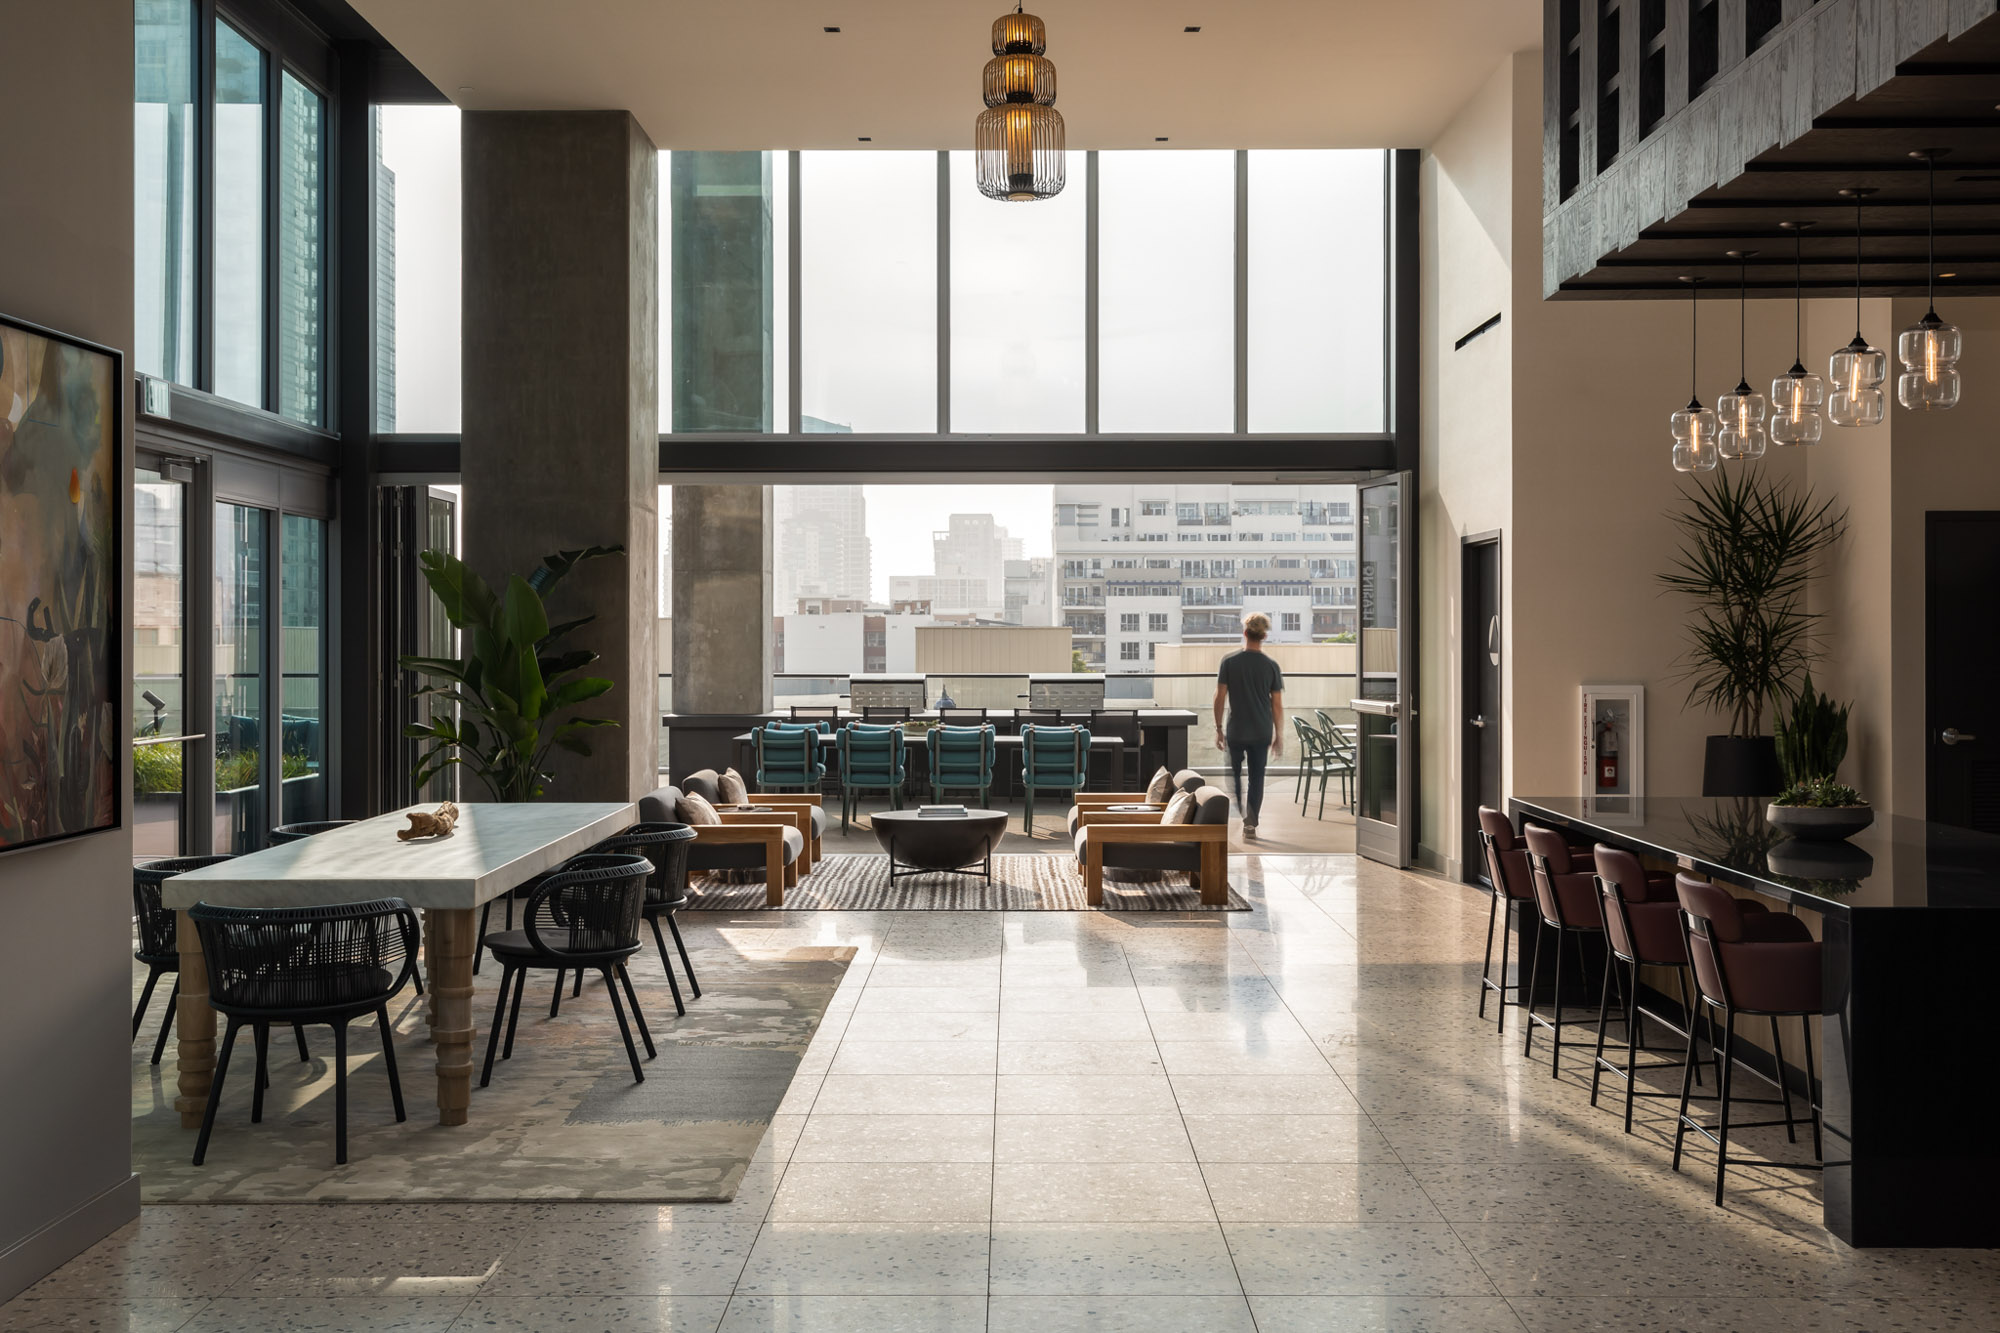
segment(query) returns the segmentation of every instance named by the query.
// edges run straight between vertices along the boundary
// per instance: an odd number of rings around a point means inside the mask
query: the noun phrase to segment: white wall
[[[10,1016],[0,1043],[0,1144],[0,1300],[6,1299],[138,1213],[137,1178],[131,1174],[129,1079],[132,839],[128,828],[56,845],[0,854],[0,905],[9,939],[49,947],[15,947],[0,972],[0,1011]],[[12,128],[0,138],[0,179],[10,183],[0,226],[0,311],[116,347],[130,348],[133,328],[133,10],[121,0],[8,6],[7,42],[13,58],[0,85],[0,117]],[[127,405],[126,543],[130,543],[130,396]],[[127,576],[120,633],[129,644],[131,585]],[[129,822],[130,760],[120,780],[121,809]],[[129,687],[118,688],[129,734]]]

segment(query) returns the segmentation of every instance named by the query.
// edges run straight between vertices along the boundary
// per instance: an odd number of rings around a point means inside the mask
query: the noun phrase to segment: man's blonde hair
[[[1261,613],[1252,613],[1245,616],[1242,623],[1244,635],[1253,641],[1262,641],[1269,634],[1271,621],[1268,615]]]

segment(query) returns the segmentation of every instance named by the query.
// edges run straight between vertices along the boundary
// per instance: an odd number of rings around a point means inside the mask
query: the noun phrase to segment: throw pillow
[[[1172,789],[1172,775],[1163,765],[1156,772],[1150,781],[1145,793],[1145,798],[1148,803],[1158,804],[1166,802]]]
[[[747,788],[740,774],[731,766],[723,772],[718,782],[721,801],[727,805],[743,805],[748,803]]]
[[[1160,822],[1164,825],[1192,823],[1195,807],[1195,796],[1188,792],[1179,792],[1174,795],[1167,805]]]
[[[713,805],[702,796],[689,793],[682,796],[679,802],[677,811],[680,821],[691,826],[714,826],[722,823]]]

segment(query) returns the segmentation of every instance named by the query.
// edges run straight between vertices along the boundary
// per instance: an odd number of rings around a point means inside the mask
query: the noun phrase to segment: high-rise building
[[[973,605],[998,609],[1004,606],[1005,567],[1008,539],[1005,529],[999,526],[992,514],[951,514],[946,529],[933,531],[934,575],[941,579],[963,579],[983,583],[983,591],[971,593],[969,599]]]
[[[824,597],[867,600],[872,578],[871,546],[866,531],[866,505],[862,486],[782,486],[775,488],[773,534],[774,605],[780,614],[795,612],[800,597]]]
[[[1272,621],[1272,643],[1348,640],[1357,628],[1358,587],[1355,488],[1336,485],[1145,485],[1059,485],[1054,488],[1054,546],[1061,617],[1087,661],[1109,672],[1148,672],[1158,643],[1234,642],[1246,613],[1262,610]]]
[[[381,119],[379,113],[371,118],[374,141],[375,199],[375,297],[374,312],[376,357],[374,366],[375,384],[375,418],[378,431],[396,431],[396,260],[396,174],[384,163],[381,148]]]
[[[1051,626],[1059,623],[1055,610],[1055,559],[1049,555],[1029,558],[1009,557],[1004,564],[1005,593],[1003,618],[1010,623],[1026,626]],[[1009,548],[1018,548],[1022,539],[1009,537],[1007,541]]]

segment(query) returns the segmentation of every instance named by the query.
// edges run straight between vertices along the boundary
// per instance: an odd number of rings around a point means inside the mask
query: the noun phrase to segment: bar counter
[[[1763,799],[1661,797],[1601,799],[1510,798],[1510,816],[1632,851],[1642,858],[1756,893],[1819,918],[1826,1012],[1821,1019],[1825,1145],[1824,1216],[1829,1231],[1855,1246],[1995,1246],[2000,1233],[2000,1141],[1984,1123],[2000,1087],[1994,1053],[1979,1046],[2000,961],[2000,837],[1890,816],[1843,843],[1789,840],[1765,822]]]

